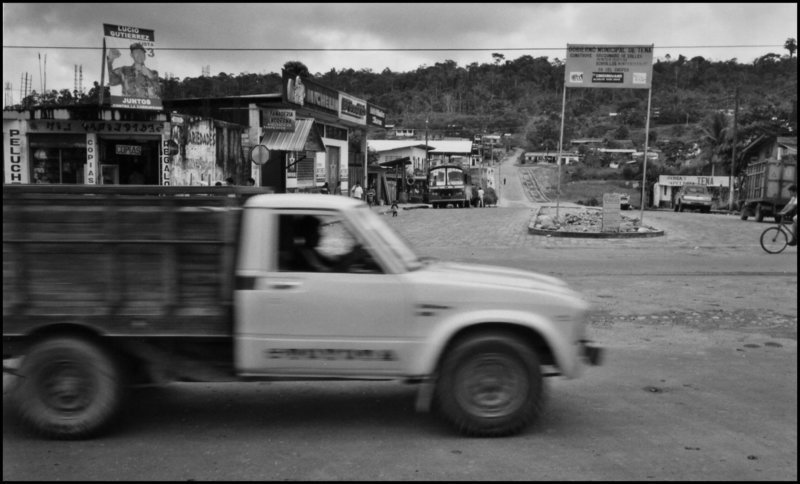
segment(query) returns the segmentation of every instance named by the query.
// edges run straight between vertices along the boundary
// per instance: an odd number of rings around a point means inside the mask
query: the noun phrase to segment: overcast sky
[[[797,3],[658,3],[509,3],[337,3],[329,4],[265,3],[257,4],[69,3],[3,3],[3,86],[11,84],[14,103],[18,102],[23,72],[31,76],[31,89],[40,91],[45,81],[47,90],[74,89],[75,65],[82,66],[84,90],[100,79],[103,23],[154,30],[157,52],[147,66],[180,78],[201,76],[203,66],[209,66],[211,74],[278,73],[287,61],[301,61],[315,74],[347,68],[405,72],[453,59],[460,67],[473,63],[492,63],[494,51],[512,60],[524,55],[563,59],[567,44],[655,44],[654,58],[702,56],[716,62],[735,58],[742,64],[768,53],[788,54],[783,45],[787,38],[797,38]],[[296,49],[370,49],[374,51],[308,51]],[[180,50],[191,48],[251,50]],[[122,53],[125,64],[131,63],[127,53]]]

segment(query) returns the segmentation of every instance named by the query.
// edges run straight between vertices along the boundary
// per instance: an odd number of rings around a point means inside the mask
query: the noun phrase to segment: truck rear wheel
[[[445,418],[464,434],[478,436],[502,436],[517,433],[527,427],[542,413],[544,385],[538,358],[535,352],[508,335],[496,334],[483,334],[471,337],[459,343],[446,355],[441,368],[441,376],[436,388],[437,408]]]
[[[764,218],[764,211],[761,204],[759,202],[755,207],[755,212],[754,217],[758,223],[762,222]]]
[[[24,422],[38,432],[48,437],[62,439],[78,439],[93,435],[110,423],[122,404],[125,385],[118,364],[102,349],[87,340],[69,337],[54,337],[35,344],[22,361],[19,373],[21,377],[15,391],[17,410]]]

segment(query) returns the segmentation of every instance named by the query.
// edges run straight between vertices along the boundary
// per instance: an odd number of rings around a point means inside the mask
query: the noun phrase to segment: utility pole
[[[427,176],[429,165],[429,157],[428,134],[428,126],[429,120],[427,116],[426,118],[426,122],[425,141],[426,149],[425,147],[426,153],[425,162],[423,168],[424,173],[427,178]]]
[[[733,125],[733,132],[731,166],[729,182],[729,211],[733,211],[734,199],[734,175],[736,155],[737,128],[738,120],[738,103],[739,89],[737,85],[735,89],[735,103]]]

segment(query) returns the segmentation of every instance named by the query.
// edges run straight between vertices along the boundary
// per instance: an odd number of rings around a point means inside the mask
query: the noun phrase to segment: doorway
[[[159,185],[160,139],[138,138],[119,139],[99,138],[99,153],[100,163],[104,174],[113,174],[113,176],[104,176],[99,179],[100,184],[141,185]]]
[[[342,189],[340,177],[340,148],[335,146],[326,147],[326,161],[327,169],[326,180],[332,193],[336,194],[340,193]]]

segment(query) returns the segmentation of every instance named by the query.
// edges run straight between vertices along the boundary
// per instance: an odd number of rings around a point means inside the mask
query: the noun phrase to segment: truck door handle
[[[269,284],[270,288],[273,289],[283,290],[295,288],[300,286],[300,282],[294,281],[282,281],[278,282],[273,282]]]

